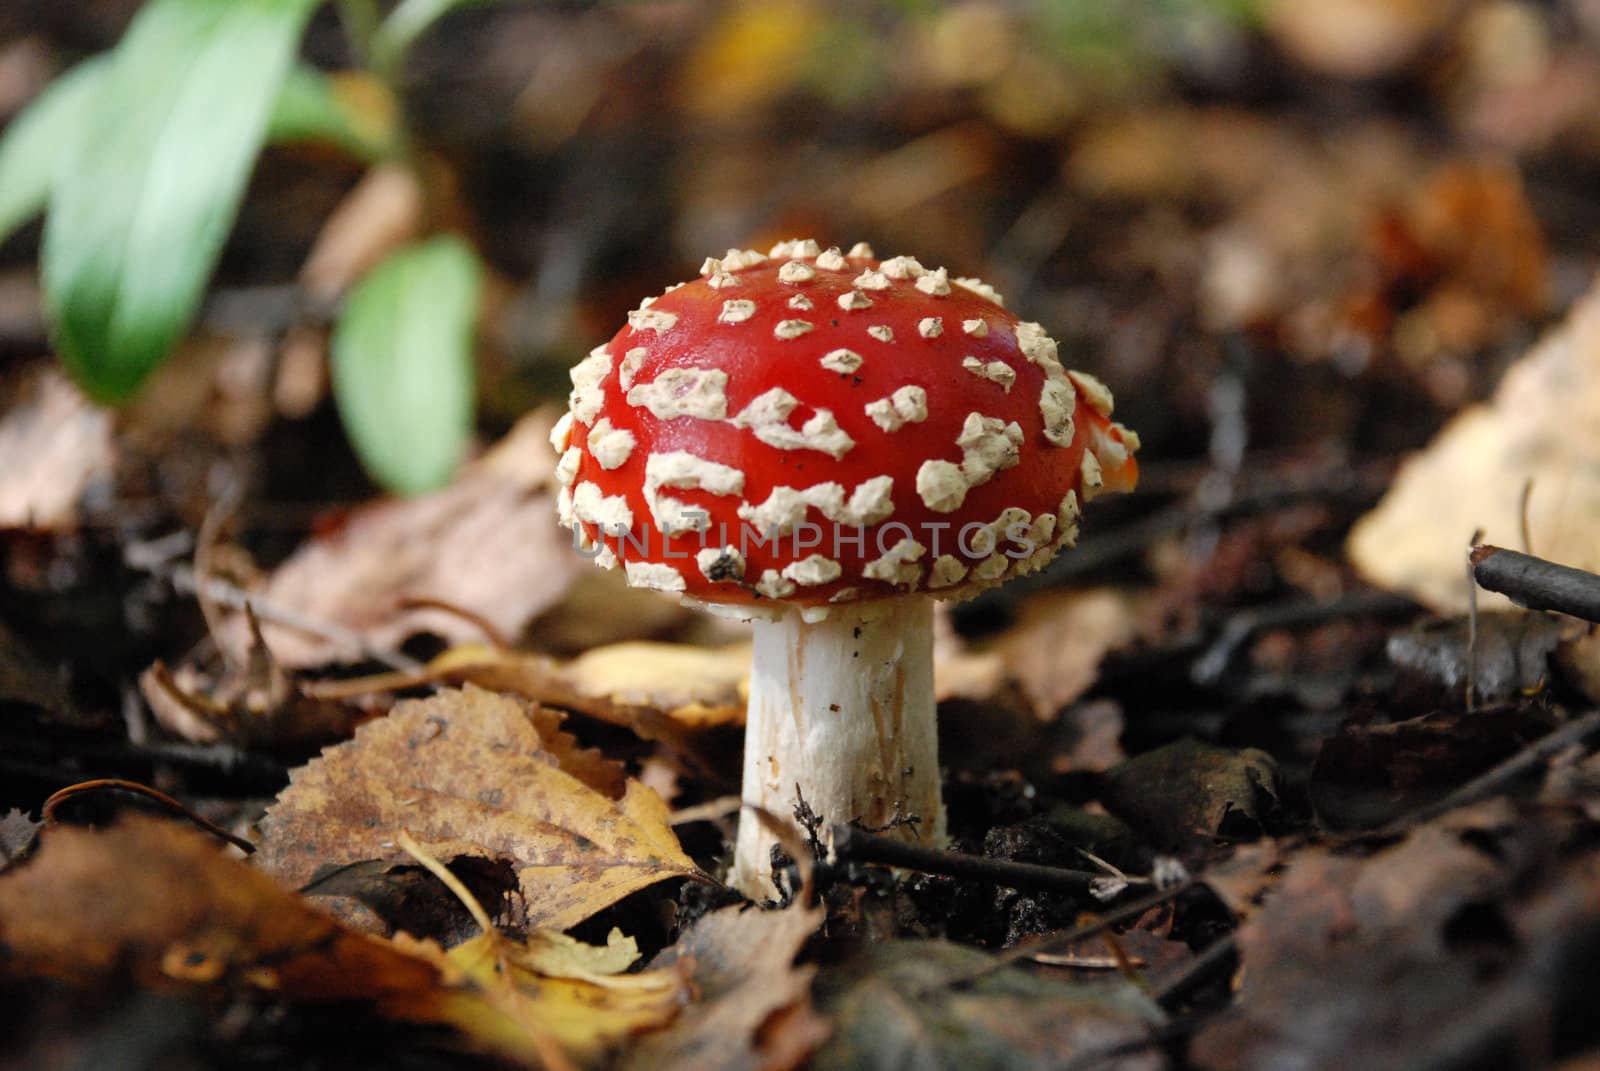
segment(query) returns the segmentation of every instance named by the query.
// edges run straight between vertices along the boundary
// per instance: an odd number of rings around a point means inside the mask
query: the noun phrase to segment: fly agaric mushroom
[[[700,278],[645,301],[618,335],[573,368],[570,412],[555,428],[561,517],[581,549],[638,585],[755,622],[742,799],[777,814],[789,814],[800,796],[826,820],[893,827],[895,835],[938,843],[944,832],[934,717],[932,599],[959,599],[1040,568],[1076,539],[1080,504],[1103,491],[1132,489],[1138,436],[1111,420],[1112,395],[1096,378],[1064,369],[1046,331],[1007,312],[992,287],[899,257],[881,261],[862,243],[846,253],[798,240],[705,261]],[[771,836],[747,809],[741,820],[731,882],[752,898],[771,894]]]

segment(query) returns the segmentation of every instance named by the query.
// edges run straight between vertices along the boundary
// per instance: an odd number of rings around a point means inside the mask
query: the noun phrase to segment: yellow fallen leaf
[[[623,974],[638,958],[637,943],[613,927],[605,947],[593,946],[556,931],[535,931],[520,943],[494,930],[487,913],[462,883],[441,863],[403,831],[396,837],[402,847],[449,888],[479,923],[482,933],[444,953],[435,942],[400,939],[417,956],[439,963],[451,980],[473,984],[482,999],[452,1003],[453,1021],[472,1036],[508,1053],[534,1057],[545,1071],[568,1071],[574,1058],[591,1065],[629,1036],[669,1023],[687,999],[688,982],[684,968],[674,965],[633,974]]]
[[[563,677],[581,695],[603,699],[616,706],[655,707],[686,728],[697,729],[743,721],[752,648],[748,643],[715,648],[631,641],[590,650],[564,666]]]
[[[318,870],[369,859],[404,859],[393,832],[405,828],[431,853],[446,860],[465,855],[507,860],[517,872],[530,928],[566,929],[635,891],[669,878],[702,876],[670,828],[668,808],[655,792],[631,780],[619,800],[612,800],[562,768],[543,742],[533,719],[518,700],[470,687],[400,704],[388,716],[361,727],[352,738],[297,770],[264,819],[259,864],[293,886],[305,885]]]
[[[1509,369],[1489,404],[1472,406],[1457,416],[1426,449],[1405,463],[1382,503],[1355,526],[1347,546],[1353,564],[1374,583],[1406,594],[1441,612],[1461,612],[1467,607],[1466,542],[1480,528],[1487,542],[1515,548],[1522,546],[1520,512],[1523,486],[1534,479],[1526,520],[1535,554],[1591,571],[1600,566],[1600,285],[1574,306],[1567,321]],[[1502,597],[1480,592],[1480,607],[1499,609],[1509,604]]]
[[[491,931],[451,949],[444,958],[487,995],[486,1005],[456,1020],[478,1038],[503,1039],[498,1048],[516,1044],[522,1027],[532,1023],[566,1055],[591,1064],[628,1037],[671,1023],[689,996],[685,970],[677,965],[631,974],[594,972],[592,965],[625,950],[628,964],[638,957],[633,941],[613,929],[607,948],[592,947],[558,933],[535,933],[523,944]]]

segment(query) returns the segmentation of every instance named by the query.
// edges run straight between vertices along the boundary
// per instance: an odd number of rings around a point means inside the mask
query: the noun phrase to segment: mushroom
[[[959,599],[1039,569],[1076,540],[1080,505],[1103,491],[1133,488],[1137,435],[1111,420],[1112,395],[1092,376],[1064,369],[1045,329],[1009,314],[992,287],[901,256],[879,261],[863,243],[846,253],[797,240],[706,260],[699,278],[642,303],[618,335],[573,368],[570,412],[555,428],[561,521],[573,529],[577,547],[607,568],[623,568],[628,581],[755,623],[742,799],[776,814],[790,814],[800,798],[826,820],[889,829],[894,836],[937,843],[945,836],[936,743],[932,648],[933,599]],[[773,837],[747,809],[741,819],[731,881],[750,897],[770,896]]]

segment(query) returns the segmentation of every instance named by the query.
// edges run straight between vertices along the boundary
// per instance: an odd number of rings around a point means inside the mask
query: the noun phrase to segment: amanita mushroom
[[[932,599],[959,599],[1040,568],[1076,539],[1080,505],[1102,491],[1132,489],[1138,436],[1111,420],[1112,396],[1096,378],[1064,369],[1045,329],[1009,314],[992,287],[899,257],[879,261],[863,243],[846,253],[798,240],[705,261],[699,280],[676,286],[629,314],[629,325],[573,368],[570,412],[555,429],[562,520],[602,566],[625,569],[627,581],[756,622],[743,781],[743,801],[788,816],[801,796],[825,820],[892,828],[894,835],[938,843],[945,831],[934,729]],[[772,837],[747,810],[740,825],[731,881],[753,898],[770,895]]]

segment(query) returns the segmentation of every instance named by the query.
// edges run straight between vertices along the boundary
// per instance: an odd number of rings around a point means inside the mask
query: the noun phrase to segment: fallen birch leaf
[[[823,921],[824,911],[796,906],[773,912],[733,905],[703,917],[652,964],[657,970],[676,964],[686,965],[699,998],[667,1029],[644,1037],[630,1050],[621,1066],[626,1071],[779,1071],[797,1066],[827,1037],[828,1025],[811,1007],[810,990],[816,967],[794,965],[795,956]]]
[[[560,766],[526,709],[517,700],[472,688],[399,703],[389,716],[361,727],[349,742],[336,746],[297,770],[262,822],[264,837],[257,859],[264,868],[292,886],[303,886],[321,869],[372,859],[404,860],[393,838],[403,828],[440,859],[468,856],[508,859],[516,870],[527,907],[526,926],[559,930],[572,926],[631,893],[662,880],[700,875],[670,828],[667,806],[650,789],[630,780],[620,800],[611,800]]]
[[[559,601],[583,560],[570,552],[566,534],[556,525],[554,497],[546,488],[555,464],[547,440],[551,414],[540,410],[526,417],[490,451],[464,468],[448,488],[412,500],[382,500],[353,512],[334,532],[316,537],[291,556],[256,594],[266,602],[306,618],[353,630],[371,647],[395,648],[419,633],[433,633],[452,643],[482,640],[483,630],[461,616],[423,604],[444,604],[476,615],[505,637],[516,637],[533,618]],[[363,648],[264,622],[262,632],[275,658],[287,670],[365,660]],[[237,651],[248,647],[248,630],[238,615],[227,638]]]
[[[1461,613],[1468,607],[1465,556],[1469,537],[1480,528],[1489,544],[1521,547],[1520,509],[1524,484],[1537,478],[1527,504],[1527,524],[1535,554],[1590,571],[1600,567],[1600,286],[1595,287],[1573,307],[1566,321],[1507,371],[1490,404],[1473,406],[1460,413],[1426,449],[1405,463],[1383,501],[1355,526],[1347,546],[1352,563],[1375,584],[1407,594],[1441,613]],[[1481,609],[1501,609],[1510,605],[1503,596],[1479,592]]]

